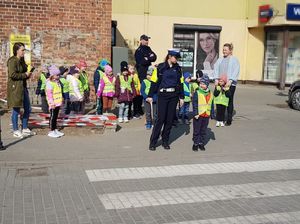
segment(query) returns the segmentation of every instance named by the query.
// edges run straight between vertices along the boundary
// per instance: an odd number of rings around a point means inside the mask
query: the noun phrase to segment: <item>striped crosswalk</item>
[[[259,215],[246,216],[242,216],[230,217],[214,219],[202,220],[196,220],[184,222],[168,223],[169,224],[209,224],[213,223],[228,224],[236,224],[240,223],[245,224],[256,224],[267,223],[278,224],[289,223],[293,222],[296,224],[296,223],[300,223],[300,212],[288,212],[286,213],[271,213]]]
[[[152,191],[147,191],[131,192],[108,194],[99,195],[99,197],[106,209],[119,209],[135,207],[153,206],[184,203],[191,203],[212,201],[221,200],[227,200],[239,198],[273,197],[277,196],[294,195],[300,194],[300,181],[287,181],[285,182],[276,182],[256,183],[236,185],[229,185],[207,186],[202,187],[180,188]]]
[[[88,177],[91,182],[104,181],[115,180],[138,179],[166,177],[182,176],[193,175],[218,174],[248,172],[273,171],[276,170],[283,170],[300,169],[300,159],[291,159],[289,160],[269,160],[263,161],[241,162],[222,163],[200,164],[178,165],[169,166],[147,167],[120,168],[110,169],[105,169],[87,170],[86,173]]]
[[[182,222],[182,217],[176,222],[171,222],[158,220],[159,223],[202,224],[216,223],[225,224],[242,224],[279,223],[283,224],[288,223],[300,223],[300,202],[295,205],[289,206],[294,203],[293,198],[300,198],[300,159],[286,159],[284,160],[272,160],[241,162],[174,165],[166,166],[119,168],[86,170],[89,181],[97,186],[101,186],[101,184],[115,183],[120,186],[131,181],[138,181],[142,183],[150,184],[157,179],[163,183],[163,178],[171,178],[183,179],[188,177],[201,179],[201,176],[209,174],[206,178],[211,178],[235,174],[236,179],[240,175],[249,175],[252,179],[248,181],[242,182],[235,181],[235,184],[227,184],[231,181],[222,184],[222,180],[217,184],[190,185],[183,187],[184,183],[179,186],[170,186],[158,189],[150,188],[146,190],[142,188],[138,188],[122,190],[122,186],[116,191],[110,189],[109,192],[102,192],[97,195],[99,199],[106,210],[129,210],[133,209],[146,208],[150,210],[156,208],[163,208],[164,212],[170,207],[194,205],[204,205],[208,203],[216,203],[221,202],[232,203],[233,207],[237,204],[241,203],[242,208],[246,201],[253,200],[274,200],[277,204],[267,206],[273,206],[272,210],[266,210],[254,209],[251,211],[245,211],[241,214],[234,212],[231,216],[225,212],[223,216],[216,212],[216,216],[212,217],[206,213],[203,218],[199,219],[183,214],[186,220]],[[253,174],[261,175],[260,173],[268,174],[270,171],[274,177],[272,181],[263,179],[256,181]],[[276,179],[276,174],[284,171],[293,173],[289,179],[282,177]],[[277,202],[288,198],[287,208],[283,209],[282,204]],[[262,203],[258,201],[258,206]],[[199,213],[203,212],[200,208]],[[222,208],[226,211],[227,208]]]

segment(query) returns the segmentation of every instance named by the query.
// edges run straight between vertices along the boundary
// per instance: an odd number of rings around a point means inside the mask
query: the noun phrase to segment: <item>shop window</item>
[[[283,50],[283,32],[279,32],[274,31],[270,32],[267,32],[266,37],[266,45],[264,71],[264,81],[273,82],[279,82],[281,65]]]
[[[288,53],[286,69],[286,83],[290,84],[295,81],[299,79],[300,79],[300,33],[299,31],[297,32],[289,32],[288,49]]]
[[[213,73],[213,67],[219,56],[219,39],[220,35],[221,27],[217,26],[185,25],[179,24],[175,24],[174,29],[173,48],[181,48],[181,54],[182,58],[179,62],[184,72],[189,72],[195,74],[197,69],[202,70],[203,73],[208,75],[212,80],[214,76]]]

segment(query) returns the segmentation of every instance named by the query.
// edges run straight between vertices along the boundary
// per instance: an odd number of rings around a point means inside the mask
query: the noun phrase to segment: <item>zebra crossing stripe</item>
[[[217,163],[199,164],[175,165],[168,166],[146,167],[118,168],[109,169],[105,169],[85,170],[90,182],[104,181],[119,180],[138,179],[151,178],[166,177],[183,176],[195,175],[216,174],[234,173],[267,171],[284,170],[300,169],[300,159],[288,159],[284,160],[266,160],[262,161],[240,162]]]
[[[118,209],[135,208],[149,206],[153,206],[188,203],[193,203],[206,202],[218,200],[225,200],[245,198],[257,198],[294,195],[300,194],[300,180],[298,181],[270,182],[260,183],[254,183],[235,185],[227,185],[205,186],[200,187],[178,188],[158,190],[144,191],[103,194],[97,195],[106,209]]]
[[[230,217],[213,219],[201,220],[197,220],[181,222],[171,223],[166,223],[169,224],[206,224],[219,223],[225,224],[223,223],[230,224],[235,224],[239,223],[246,224],[251,224],[272,223],[280,223],[282,224],[288,222],[295,222],[300,223],[300,212],[298,211],[296,212],[276,213],[263,214],[246,216],[242,216]]]

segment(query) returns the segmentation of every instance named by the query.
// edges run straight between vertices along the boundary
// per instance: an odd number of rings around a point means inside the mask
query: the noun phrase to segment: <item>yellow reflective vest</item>
[[[210,98],[208,102],[206,101],[206,97],[203,93],[202,94],[200,89],[197,90],[198,102],[198,115],[202,115],[202,114],[206,113],[206,115],[210,116],[211,112],[213,97],[213,96],[212,92],[207,93],[210,94]]]
[[[49,81],[49,82],[51,85],[52,86],[53,102],[48,102],[50,101],[48,97],[47,98],[48,104],[52,103],[56,106],[60,106],[61,105],[63,100],[61,87],[57,82],[53,81]]]
[[[216,89],[221,92],[219,94],[217,97],[214,97],[214,104],[218,104],[223,105],[227,107],[229,103],[229,99],[230,98],[226,97],[225,92],[223,92],[221,91],[221,87],[219,86],[217,86]],[[226,87],[225,90],[227,90],[230,88]]]

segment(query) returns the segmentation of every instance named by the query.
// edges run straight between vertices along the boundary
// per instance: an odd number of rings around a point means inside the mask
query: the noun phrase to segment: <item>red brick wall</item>
[[[40,65],[44,63],[54,63],[58,65],[71,65],[76,63],[82,58],[86,59],[91,83],[94,71],[100,58],[104,57],[110,59],[111,57],[111,23],[112,5],[111,0],[0,0],[0,98],[6,98],[7,67],[6,64],[9,57],[9,35],[17,30],[18,34],[25,34],[27,26],[29,28],[31,37],[32,53],[31,59],[33,64],[37,69],[36,76],[40,70]]]

